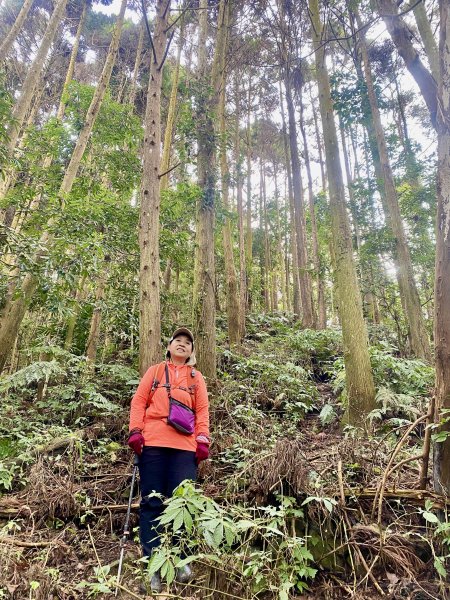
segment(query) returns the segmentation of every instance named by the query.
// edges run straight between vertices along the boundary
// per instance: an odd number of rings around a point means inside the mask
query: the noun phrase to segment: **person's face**
[[[192,343],[189,337],[183,334],[180,334],[171,342],[168,349],[169,349],[171,357],[174,362],[181,362],[183,363],[187,361],[191,355],[193,350]]]

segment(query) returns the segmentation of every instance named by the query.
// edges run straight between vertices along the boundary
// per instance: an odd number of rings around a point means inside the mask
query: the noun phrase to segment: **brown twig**
[[[381,525],[381,519],[383,500],[384,489],[385,489],[387,478],[390,472],[393,463],[400,450],[411,432],[423,421],[427,419],[430,416],[428,414],[420,417],[410,425],[397,443],[392,453],[378,488],[378,494],[375,496],[372,509],[372,520],[374,516],[378,499],[378,510],[377,523]]]
[[[374,561],[370,567],[367,563],[357,543],[355,541],[354,547],[359,559],[363,565],[366,571],[366,575],[362,581],[368,577],[370,579],[380,595],[384,596],[385,594],[372,573],[372,569],[378,557]],[[338,475],[341,498],[343,502],[343,514],[345,522],[350,531],[351,526],[345,507],[345,495],[343,486],[342,465],[341,459],[338,463]]]
[[[38,541],[32,542],[20,540],[12,536],[0,536],[0,543],[14,545],[22,547],[31,548],[41,548],[50,546],[54,544],[54,541]]]
[[[434,421],[435,403],[435,396],[433,395],[430,402],[427,424],[425,429],[425,433],[423,447],[423,460],[419,480],[419,489],[426,489],[427,482],[428,476],[428,470],[430,453],[431,445],[431,425]]]

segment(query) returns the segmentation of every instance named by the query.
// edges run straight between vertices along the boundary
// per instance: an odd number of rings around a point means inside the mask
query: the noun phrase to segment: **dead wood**
[[[41,548],[50,546],[56,543],[53,541],[26,541],[18,539],[12,536],[0,536],[0,544],[7,544],[12,545],[29,548]]]

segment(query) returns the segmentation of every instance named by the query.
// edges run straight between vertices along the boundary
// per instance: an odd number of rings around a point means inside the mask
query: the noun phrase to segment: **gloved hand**
[[[197,443],[196,455],[196,459],[197,465],[202,461],[208,458],[209,456],[209,445],[205,443],[201,442]]]
[[[142,451],[145,441],[143,436],[140,431],[135,431],[130,433],[128,440],[128,445],[137,455],[141,455]]]

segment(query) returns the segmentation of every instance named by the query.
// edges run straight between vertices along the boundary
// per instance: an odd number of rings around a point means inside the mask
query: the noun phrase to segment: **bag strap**
[[[168,361],[166,361],[165,364],[165,370],[166,382],[164,385],[164,386],[166,389],[169,398],[170,400],[170,381],[168,365]]]
[[[150,405],[151,401],[156,390],[159,386],[163,375],[164,365],[166,363],[160,363],[157,368],[154,379],[152,384],[151,389],[148,400],[147,407]]]

